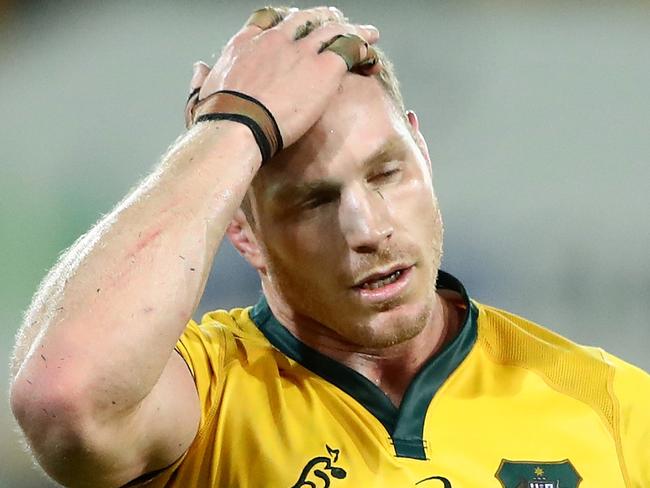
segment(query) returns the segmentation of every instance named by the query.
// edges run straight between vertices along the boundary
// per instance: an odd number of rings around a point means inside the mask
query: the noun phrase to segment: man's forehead
[[[304,171],[301,178],[284,178],[280,177],[270,178],[267,182],[265,193],[273,199],[283,200],[295,197],[303,193],[310,193],[316,191],[333,190],[340,185],[335,178],[329,178],[327,174],[322,174],[315,178],[311,178]],[[358,169],[370,171],[373,166],[397,157],[402,157],[409,149],[408,136],[402,133],[394,133],[387,138],[363,160],[351,161],[345,166],[351,170]]]
[[[347,153],[364,157],[363,151],[373,152],[388,139],[404,131],[404,115],[399,113],[377,79],[351,74],[345,77],[339,89],[329,102],[327,108],[321,117],[305,135],[276,158],[278,162],[275,166],[280,167],[286,164],[294,167],[301,166],[306,162],[316,162],[323,159],[328,161],[339,154],[345,158]]]
[[[376,130],[389,128],[395,121],[400,119],[403,114],[398,114],[395,104],[388,95],[385,89],[376,77],[367,77],[356,74],[348,74],[343,79],[337,91],[329,101],[327,107],[314,127],[314,132],[323,131],[326,138],[337,142],[345,135],[355,130],[366,129]],[[307,137],[313,134],[308,133]]]

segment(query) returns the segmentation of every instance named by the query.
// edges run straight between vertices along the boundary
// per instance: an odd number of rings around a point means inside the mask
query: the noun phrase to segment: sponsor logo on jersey
[[[290,488],[301,488],[305,487],[314,488],[329,488],[333,478],[336,479],[343,479],[347,477],[347,472],[339,466],[335,465],[338,461],[340,450],[332,448],[326,444],[325,447],[327,452],[327,456],[317,456],[308,461],[304,467],[297,482]]]
[[[503,459],[495,476],[501,483],[504,488],[577,488],[582,480],[582,479],[568,459],[562,461],[554,462],[514,461]]]

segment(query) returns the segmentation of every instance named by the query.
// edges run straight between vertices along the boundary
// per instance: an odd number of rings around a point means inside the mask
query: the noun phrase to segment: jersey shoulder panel
[[[261,333],[257,329],[248,314],[248,309],[242,308],[236,308],[229,311],[225,310],[216,310],[204,314],[200,323],[190,320],[176,345],[176,349],[186,362],[195,382],[201,405],[201,420],[200,427],[204,425],[211,409],[221,392],[225,371],[231,361],[236,360],[246,348],[250,342],[264,344],[268,344]]]
[[[579,345],[562,336],[539,325],[516,315],[496,308],[479,304],[479,326],[478,343],[491,359],[496,363],[524,368],[537,374],[552,388],[587,404],[598,413],[612,434],[616,436],[615,404],[611,389],[615,368],[596,350]]]

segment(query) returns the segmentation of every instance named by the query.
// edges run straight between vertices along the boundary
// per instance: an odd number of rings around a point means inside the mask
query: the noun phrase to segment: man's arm
[[[182,454],[195,435],[199,411],[194,385],[186,365],[173,349],[201,295],[216,248],[261,159],[248,128],[229,122],[211,122],[199,125],[178,142],[156,172],[77,243],[61,261],[35,299],[17,343],[11,399],[13,410],[41,465],[57,480],[68,485],[80,479],[92,480],[92,486],[114,486],[169,463]],[[97,475],[105,471],[106,478],[98,482]]]
[[[40,464],[58,481],[69,486],[119,486],[141,475],[169,465],[185,451],[195,436],[199,417],[197,394],[190,373],[173,348],[198,303],[217,248],[230,221],[260,165],[261,153],[249,128],[232,121],[200,122],[175,143],[156,170],[111,212],[68,250],[38,290],[18,336],[12,368],[11,406]],[[202,85],[201,99],[220,89],[234,89],[260,99],[276,118],[287,147],[314,125],[348,69],[334,52],[317,53],[321,44],[339,33],[357,33],[372,43],[379,37],[375,30],[337,23],[324,26],[298,42],[293,39],[296,28],[306,22],[339,16],[326,8],[292,13],[278,26],[263,32],[256,26],[245,27],[230,42]]]

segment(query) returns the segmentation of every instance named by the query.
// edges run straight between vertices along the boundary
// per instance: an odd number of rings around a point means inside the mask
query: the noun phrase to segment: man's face
[[[320,323],[327,334],[352,344],[370,348],[385,347],[414,337],[430,319],[434,304],[435,282],[442,252],[442,224],[433,188],[426,149],[418,147],[403,114],[398,114],[377,80],[350,74],[345,80],[320,121],[301,139],[260,171],[253,185],[253,208],[256,216],[255,233],[265,259],[264,286],[282,300],[296,322]]]

